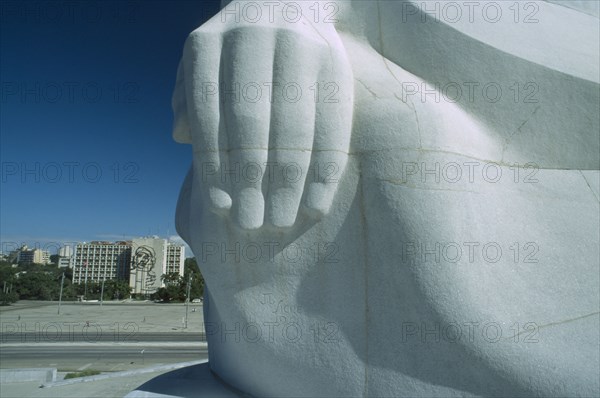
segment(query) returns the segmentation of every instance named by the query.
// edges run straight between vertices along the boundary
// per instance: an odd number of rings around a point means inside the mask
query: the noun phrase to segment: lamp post
[[[188,280],[187,288],[186,301],[186,313],[185,317],[184,328],[187,329],[188,320],[188,316],[190,297],[190,291],[192,278],[192,274],[191,271]]]
[[[59,296],[58,313],[59,316],[60,314],[61,305],[62,299],[63,287],[65,275],[64,271],[62,274],[60,291]]]
[[[88,272],[88,265],[87,261],[84,262],[85,272],[85,280],[84,282],[85,284],[84,299],[87,300],[87,290]]]
[[[100,306],[103,306],[103,296],[105,280],[105,275],[102,282],[101,291]]]

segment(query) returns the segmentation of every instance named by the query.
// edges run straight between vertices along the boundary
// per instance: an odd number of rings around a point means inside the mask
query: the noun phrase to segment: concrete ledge
[[[97,347],[108,346],[115,347],[113,346],[132,347],[195,347],[203,349],[207,349],[209,345],[205,342],[166,342],[154,341],[148,342],[140,341],[138,342],[60,342],[50,343],[46,342],[34,343],[0,343],[0,348],[7,347],[16,347],[25,346],[30,347],[33,345],[36,347],[55,347],[59,346],[70,347]]]
[[[28,382],[33,381],[38,381],[44,383],[56,381],[57,369],[55,368],[18,368],[16,369],[0,369],[0,383]]]
[[[43,388],[47,388],[95,381],[113,378],[124,377],[141,374],[180,369],[181,368],[188,367],[205,363],[209,360],[205,359],[204,360],[185,362],[163,365],[128,371],[105,373],[98,375],[76,378],[58,381],[50,380],[41,386]]]

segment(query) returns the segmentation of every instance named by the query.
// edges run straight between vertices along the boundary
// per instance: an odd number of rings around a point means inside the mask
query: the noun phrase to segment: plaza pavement
[[[185,305],[181,303],[169,304],[130,301],[104,302],[102,306],[98,303],[63,302],[61,306],[60,315],[58,315],[58,302],[20,301],[10,306],[0,306],[0,333],[14,333],[14,327],[20,333],[41,331],[47,331],[51,335],[55,335],[59,329],[65,333],[69,333],[69,327],[76,331],[88,324],[93,326],[96,331],[100,328],[103,333],[112,333],[116,332],[133,333],[134,329],[138,333],[170,333],[174,332],[189,333],[197,333],[203,329],[203,321],[202,304],[190,303],[189,308],[187,329],[183,323],[186,312]]]

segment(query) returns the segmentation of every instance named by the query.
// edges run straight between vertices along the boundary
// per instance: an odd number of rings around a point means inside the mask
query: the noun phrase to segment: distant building
[[[57,264],[59,268],[70,267],[72,266],[73,262],[73,250],[72,246],[63,246],[59,248],[58,253],[59,258],[58,259],[58,264]]]
[[[128,280],[133,294],[151,294],[164,285],[162,281],[162,274],[173,273],[183,275],[184,271],[185,251],[185,246],[152,236],[114,243],[97,241],[86,243],[78,243],[75,247],[73,258],[59,258],[59,266],[71,266],[73,270],[73,283],[98,282],[110,279],[117,279]]]
[[[49,252],[44,250],[38,249],[30,249],[24,244],[17,252],[17,263],[30,264],[34,263],[47,265],[50,261],[50,256]]]
[[[58,264],[57,264],[59,268],[71,267],[72,265],[72,261],[73,261],[72,257],[59,257],[58,262]]]
[[[85,283],[85,281],[99,282],[110,279],[119,279],[128,280],[131,261],[131,241],[122,241],[113,243],[109,242],[94,241],[89,243],[78,243],[75,247],[75,251],[72,262],[74,283]]]
[[[59,256],[62,257],[69,257],[73,256],[73,250],[72,246],[67,245],[59,248],[58,253]]]
[[[130,284],[133,294],[151,294],[164,285],[162,282],[162,275],[169,273],[177,273],[183,276],[185,255],[185,247],[182,245],[178,245],[163,239],[155,236],[135,239],[132,241],[131,260]]]
[[[176,244],[172,242],[168,242],[167,247],[167,252],[165,274],[172,273],[177,273],[183,276],[184,272],[185,252],[185,246]]]

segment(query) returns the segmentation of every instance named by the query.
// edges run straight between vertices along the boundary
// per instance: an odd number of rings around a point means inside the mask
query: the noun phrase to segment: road
[[[2,325],[4,333],[0,333],[0,343],[30,343],[34,345],[40,343],[76,342],[95,343],[128,343],[151,342],[206,342],[204,331],[190,332],[172,332],[174,333],[162,332],[155,333],[149,332],[137,332],[134,327],[127,329],[122,328],[118,329],[102,329],[93,325],[87,328],[70,328],[57,326],[42,328],[33,331],[23,332],[16,327],[6,323]]]
[[[69,371],[89,369],[103,371],[114,371],[129,370],[156,365],[203,359],[207,357],[201,304],[190,305],[189,313],[183,304],[127,303],[107,303],[103,306],[86,303],[63,303],[60,315],[57,314],[57,303],[50,302],[21,301],[9,307],[0,307],[0,368],[35,367],[53,367],[61,371]],[[188,315],[188,328],[184,323],[186,311]]]
[[[61,371],[79,371],[87,369],[102,371],[121,371],[147,367],[155,365],[198,360],[208,358],[207,348],[199,343],[178,343],[177,345],[156,343],[139,343],[135,345],[121,344],[105,344],[98,345],[81,343],[77,344],[59,343],[60,344],[0,345],[0,368],[54,367]]]

